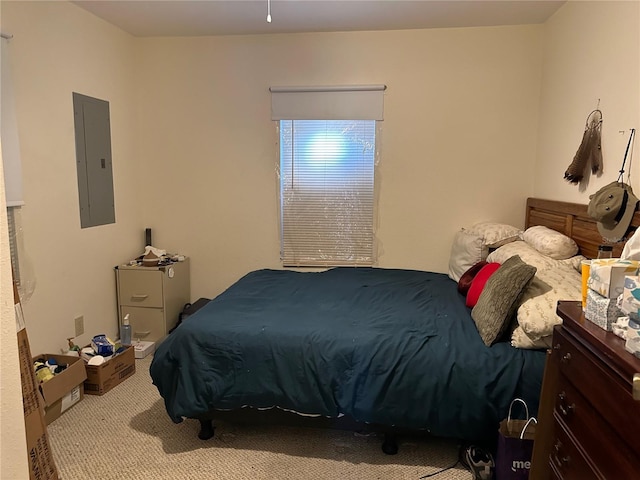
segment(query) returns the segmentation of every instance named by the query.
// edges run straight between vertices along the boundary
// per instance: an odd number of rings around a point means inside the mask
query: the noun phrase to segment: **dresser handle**
[[[556,464],[560,467],[566,466],[568,465],[570,461],[570,457],[569,456],[565,456],[561,458],[556,455],[554,455],[554,457]]]
[[[635,373],[633,377],[633,382],[632,393],[634,400],[639,401],[640,401],[640,373]]]
[[[148,296],[147,294],[135,294],[131,296],[132,300],[138,300],[142,301],[149,297]]]
[[[568,352],[562,356],[561,361],[564,363],[568,363],[571,359],[572,357],[570,353]]]
[[[152,331],[137,331],[133,332],[133,338],[137,338],[138,339],[147,337],[151,332]]]
[[[570,413],[572,413],[575,406],[576,405],[572,404],[567,407],[565,407],[562,405],[560,406],[560,410],[563,416],[567,417]]]
[[[557,439],[555,446],[554,444],[555,453],[553,456],[555,463],[560,467],[568,465],[570,461],[570,457],[567,455],[560,457],[560,451],[562,448],[562,443],[558,440]]]
[[[561,412],[565,417],[572,413],[575,409],[575,403],[568,405],[567,404],[566,399],[567,401],[566,394],[563,390],[562,392],[558,394],[559,402],[559,409]]]
[[[555,345],[554,346],[553,348],[556,350],[559,350],[561,347],[562,346],[559,343]]]

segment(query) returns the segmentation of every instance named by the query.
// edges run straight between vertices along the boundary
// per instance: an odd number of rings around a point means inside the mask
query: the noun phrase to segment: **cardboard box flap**
[[[67,364],[68,366],[64,371],[54,376],[51,380],[39,384],[39,389],[44,401],[46,407],[49,407],[69,393],[72,389],[85,381],[87,377],[85,365],[84,361],[78,357],[68,356],[53,354],[43,354],[32,358],[35,360],[41,358],[47,359],[54,358],[60,365]]]

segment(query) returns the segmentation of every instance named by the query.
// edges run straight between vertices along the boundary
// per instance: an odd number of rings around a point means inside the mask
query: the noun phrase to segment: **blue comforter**
[[[251,272],[182,323],[158,347],[150,368],[151,376],[165,402],[167,413],[176,424],[184,418],[202,418],[216,409],[234,409],[246,406],[260,408],[277,407],[302,413],[335,417],[345,414],[360,422],[426,430],[436,435],[472,439],[494,439],[499,421],[505,417],[510,403],[517,396],[525,399],[534,414],[537,408],[545,358],[545,352],[515,349],[506,342],[485,347],[455,282],[443,274],[409,270],[370,268],[335,268],[324,272],[304,273],[281,270],[262,270]]]

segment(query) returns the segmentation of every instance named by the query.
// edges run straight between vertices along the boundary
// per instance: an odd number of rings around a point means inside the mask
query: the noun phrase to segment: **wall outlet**
[[[74,319],[75,323],[75,336],[77,337],[83,334],[84,332],[84,318],[81,314],[80,316],[78,316]]]

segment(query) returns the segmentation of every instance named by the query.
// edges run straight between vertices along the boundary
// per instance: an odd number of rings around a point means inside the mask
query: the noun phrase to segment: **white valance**
[[[385,85],[350,85],[346,86],[322,86],[270,87],[272,120],[383,120],[383,104]]]

